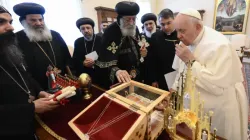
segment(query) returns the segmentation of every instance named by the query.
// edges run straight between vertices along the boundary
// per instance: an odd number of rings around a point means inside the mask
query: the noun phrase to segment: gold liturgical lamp
[[[167,131],[173,139],[184,140],[188,139],[197,140],[216,140],[216,129],[214,129],[214,133],[212,136],[210,132],[211,130],[212,119],[213,113],[212,111],[204,112],[204,101],[200,99],[200,92],[196,93],[195,81],[196,83],[196,78],[192,76],[192,69],[191,62],[187,62],[187,70],[181,74],[181,76],[179,80],[180,83],[179,88],[181,88],[181,90],[176,90],[178,91],[174,94],[173,94],[168,106],[165,110],[164,114],[165,120],[165,127]],[[182,125],[187,126],[188,130],[188,136],[184,137],[178,133],[177,126],[184,126]]]
[[[92,93],[91,95],[90,90],[92,82],[91,77],[86,73],[84,73],[80,75],[78,80],[81,90],[82,88],[83,94],[84,92],[83,98],[86,100],[90,99],[92,97]]]

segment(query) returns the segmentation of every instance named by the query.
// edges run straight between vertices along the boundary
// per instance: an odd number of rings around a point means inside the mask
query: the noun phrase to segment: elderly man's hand
[[[192,53],[188,48],[188,47],[183,44],[176,44],[176,54],[180,59],[186,63],[189,61],[193,61],[195,59]]]
[[[59,102],[55,101],[50,101],[50,99],[48,98],[41,98],[39,99],[38,99],[34,101],[33,102],[35,106],[35,112],[38,113],[42,113],[53,110],[54,109],[58,107],[59,106]]]
[[[147,51],[146,47],[142,47],[140,50],[141,57],[146,57],[147,55]]]
[[[84,66],[89,68],[93,67],[94,63],[95,64],[94,60],[90,59],[91,58],[86,58],[83,63]]]
[[[154,82],[150,85],[157,88],[159,88],[159,86],[158,82]]]
[[[41,91],[38,96],[40,98],[47,98],[51,95],[53,95],[44,91]]]
[[[131,79],[131,77],[126,70],[119,70],[116,72],[116,76],[119,82],[124,82],[122,83],[129,82]]]

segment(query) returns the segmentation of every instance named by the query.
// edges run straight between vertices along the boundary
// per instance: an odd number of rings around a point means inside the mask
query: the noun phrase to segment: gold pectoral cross
[[[118,46],[116,46],[115,42],[112,42],[110,46],[108,46],[107,50],[111,51],[114,55],[115,54],[118,48]]]

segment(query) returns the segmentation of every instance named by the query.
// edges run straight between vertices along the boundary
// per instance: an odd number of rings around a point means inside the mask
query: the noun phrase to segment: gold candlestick
[[[215,127],[214,130],[213,140],[216,140],[216,136],[217,138],[216,134],[217,130]]]
[[[86,100],[90,99],[92,97],[92,93],[91,95],[90,90],[92,82],[91,78],[88,74],[84,73],[82,74],[81,74],[78,80],[80,86],[83,90],[84,94],[83,98]]]
[[[210,135],[211,129],[213,112],[212,111],[206,112],[204,110],[204,106],[205,102],[201,99],[201,95],[200,93],[196,91],[196,83],[197,79],[196,77],[192,77],[192,69],[191,62],[190,62],[186,64],[187,68],[187,69],[183,71],[180,75],[182,75],[178,78],[178,82],[177,93],[172,94],[171,100],[165,111],[164,116],[165,120],[165,126],[166,130],[169,134],[172,139],[185,140],[178,134],[177,133],[177,126],[182,124],[184,123],[191,131],[192,135],[192,139],[196,140],[200,140],[200,138],[204,138],[208,140],[212,140],[216,139],[216,132],[217,130],[214,131],[214,135]],[[184,106],[188,106],[185,109]],[[176,107],[173,106],[176,105]]]

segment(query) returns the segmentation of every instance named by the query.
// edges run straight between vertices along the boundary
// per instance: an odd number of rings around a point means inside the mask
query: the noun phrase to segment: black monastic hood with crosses
[[[114,22],[106,29],[102,39],[102,50],[100,53],[100,61],[96,64],[101,68],[109,68],[111,69],[110,76],[111,81],[115,79],[114,74],[115,76],[115,72],[119,69],[126,70],[129,72],[133,69],[137,69],[137,74],[139,74],[140,64],[140,47],[138,44],[139,40],[141,39],[140,36],[138,28],[136,28],[136,35],[134,38],[130,37],[123,37],[121,31],[121,30],[117,22]]]

